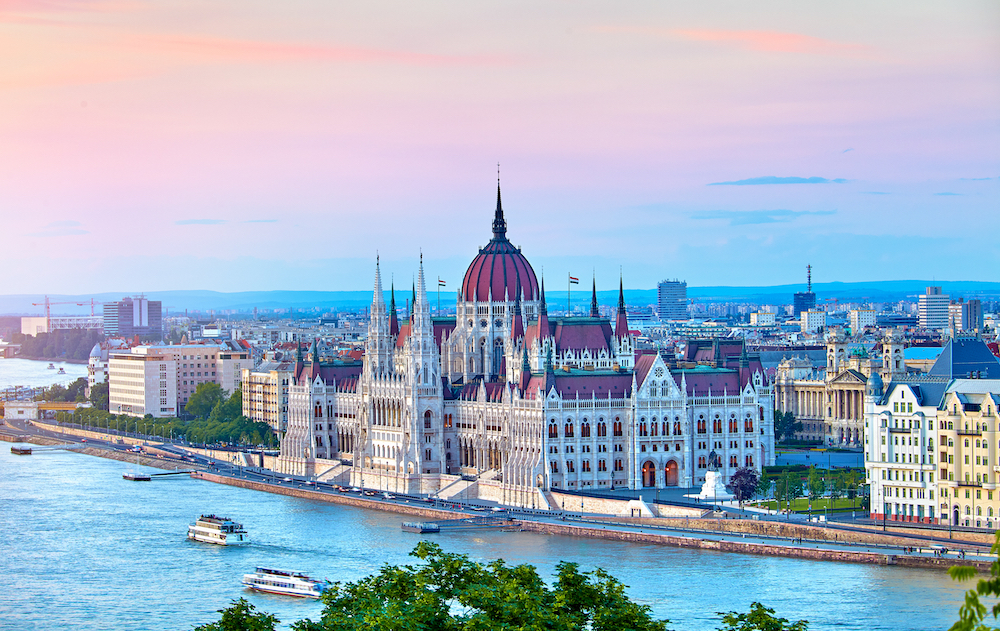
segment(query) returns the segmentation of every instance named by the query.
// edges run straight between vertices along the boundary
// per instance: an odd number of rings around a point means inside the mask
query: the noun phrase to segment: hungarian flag
[[[569,282],[572,284],[579,284],[579,279],[575,277],[569,276]]]
[[[438,282],[438,286],[445,286],[446,284],[446,283],[443,279],[442,281],[439,277]]]

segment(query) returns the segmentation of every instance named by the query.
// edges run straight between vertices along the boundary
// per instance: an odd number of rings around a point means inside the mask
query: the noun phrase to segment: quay
[[[943,570],[955,565],[975,567],[979,572],[988,572],[995,557],[989,554],[989,543],[984,541],[943,539],[897,528],[896,532],[880,532],[862,527],[835,528],[803,523],[742,519],[680,518],[636,518],[575,514],[559,511],[509,508],[505,513],[510,519],[510,528],[536,533],[634,542],[737,553]],[[174,474],[189,474],[194,478],[216,483],[306,499],[416,516],[437,524],[485,516],[477,513],[488,508],[418,497],[395,496],[392,500],[318,488],[304,480],[281,477],[273,471],[227,466],[228,472],[196,462],[184,471],[168,471]],[[96,433],[84,430],[89,441],[74,451],[127,462],[139,458],[121,445],[96,438]],[[160,443],[141,456],[141,464],[166,469],[176,466],[182,447]],[[68,432],[55,433],[40,427],[29,441],[38,444],[61,445],[73,435]],[[0,431],[0,438],[15,442],[9,431]],[[22,428],[17,437],[24,438]]]

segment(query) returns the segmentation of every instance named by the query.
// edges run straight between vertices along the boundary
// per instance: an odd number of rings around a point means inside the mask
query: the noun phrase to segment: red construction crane
[[[46,294],[43,303],[30,303],[34,306],[40,306],[44,305],[45,309],[46,327],[46,333],[51,332],[51,323],[50,306],[52,305],[71,304],[79,306],[86,306],[87,303],[73,301],[59,302],[51,302]],[[93,316],[94,303],[93,299],[90,301],[92,314]]]

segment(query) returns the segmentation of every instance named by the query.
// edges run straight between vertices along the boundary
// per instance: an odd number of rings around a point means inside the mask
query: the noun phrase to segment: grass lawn
[[[856,510],[860,510],[861,503],[860,498],[852,500],[845,498],[839,498],[831,503],[830,498],[819,498],[815,500],[810,500],[807,498],[799,498],[792,501],[791,507],[794,512],[799,512],[804,513],[808,512],[810,503],[812,504],[812,513],[820,513],[827,509],[829,503],[829,510],[852,510],[852,506],[856,507]],[[776,509],[777,502],[771,499],[770,501],[758,502],[753,503],[752,505],[763,508]],[[786,508],[786,503],[781,501],[781,509]]]

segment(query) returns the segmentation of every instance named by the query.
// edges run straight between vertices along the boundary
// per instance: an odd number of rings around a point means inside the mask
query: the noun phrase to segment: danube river
[[[353,580],[375,571],[381,564],[415,561],[406,555],[422,537],[399,530],[404,516],[247,490],[181,477],[139,483],[122,480],[122,473],[135,468],[128,463],[61,451],[14,457],[5,447],[0,459],[0,628],[123,629],[185,629],[217,618],[215,611],[241,595],[286,623],[305,617],[319,617],[320,603],[245,592],[239,578],[257,565],[293,569],[333,580]],[[479,561],[502,557],[513,563],[533,563],[548,577],[559,560],[575,561],[585,568],[603,567],[629,586],[631,598],[651,606],[657,616],[672,619],[672,628],[697,631],[717,628],[716,611],[747,610],[751,601],[760,600],[788,619],[809,619],[813,630],[938,630],[948,628],[955,617],[963,591],[942,572],[723,553],[538,534],[485,531],[426,536],[450,551],[467,553]],[[246,548],[224,548],[187,541],[186,527],[198,514],[212,512],[233,517],[246,525],[253,543]]]
[[[46,361],[17,358],[2,358],[0,362],[0,390],[14,386],[23,386],[34,387],[49,386],[54,384],[67,385],[80,377],[87,377],[88,364],[77,364],[62,362],[52,362],[54,368],[49,369],[50,362]],[[60,368],[64,369],[65,374],[57,374]]]

